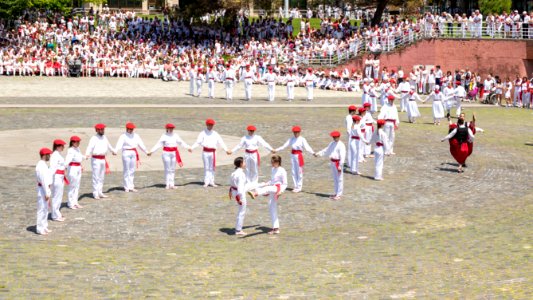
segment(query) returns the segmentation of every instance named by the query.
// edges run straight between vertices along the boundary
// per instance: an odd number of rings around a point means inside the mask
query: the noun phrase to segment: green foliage
[[[0,17],[8,19],[14,19],[20,16],[25,9],[37,8],[38,9],[48,9],[54,11],[68,12],[71,4],[71,0],[2,0],[0,3]]]
[[[512,4],[512,0],[479,0],[478,3],[482,14],[495,13],[499,14],[505,11],[510,12]]]
[[[84,0],[85,3],[91,3],[95,5],[96,6],[102,5],[107,3],[109,1],[105,0]]]

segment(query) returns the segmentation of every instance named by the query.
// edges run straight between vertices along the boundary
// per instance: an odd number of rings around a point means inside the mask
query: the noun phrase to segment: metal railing
[[[318,54],[310,58],[305,57],[300,59],[300,63],[305,65],[326,66],[334,66],[342,64],[349,60],[365,54],[379,54],[393,52],[406,47],[424,39],[454,38],[461,39],[533,39],[533,24],[525,27],[511,26],[483,26],[477,27],[461,26],[457,23],[453,23],[451,27],[447,24],[422,27],[418,32],[410,30],[408,34],[402,32],[399,36],[391,37],[367,38],[358,40],[355,45],[351,45],[345,49],[341,49],[331,55],[322,55]]]

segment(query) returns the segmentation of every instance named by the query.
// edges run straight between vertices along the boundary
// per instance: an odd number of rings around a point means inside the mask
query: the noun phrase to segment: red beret
[[[107,126],[106,125],[102,123],[99,123],[95,125],[95,128],[96,130],[103,129]]]
[[[360,107],[358,110],[359,114],[360,113],[366,112],[366,109],[364,107]]]
[[[78,142],[81,141],[81,138],[77,136],[72,136],[70,139],[70,141],[74,142]]]
[[[130,122],[129,121],[126,125],[126,129],[135,129],[136,127],[134,123]]]
[[[348,107],[349,111],[353,111],[357,110],[357,109],[355,105],[351,105]]]
[[[171,129],[175,128],[175,125],[171,123],[167,123],[165,126],[166,129]]]
[[[250,64],[246,64],[246,67],[250,67]]]
[[[208,119],[205,121],[206,125],[214,125],[215,123],[216,122],[212,119]]]
[[[367,108],[365,107],[371,107],[371,104],[367,102],[368,103],[364,103],[363,106],[363,107]]]
[[[66,143],[66,142],[60,139],[57,139],[53,141],[53,144],[56,145],[65,145]]]
[[[354,115],[353,117],[352,115],[352,120],[355,121],[360,121],[361,119],[362,118],[358,115]]]
[[[396,98],[392,95],[388,95],[387,98],[387,99],[392,101],[393,100]]]
[[[49,154],[53,153],[51,152],[53,151],[48,148],[41,148],[39,152],[39,153],[41,156]]]
[[[292,128],[292,132],[301,132],[301,130],[300,126],[293,126]]]
[[[330,136],[335,138],[336,137],[340,137],[341,135],[342,134],[338,131],[332,131],[330,134]]]
[[[379,119],[378,121],[377,119],[377,124],[381,126],[383,126],[385,124],[385,120],[383,119]]]
[[[308,68],[308,71],[311,72],[314,70],[312,68]]]
[[[250,131],[255,131],[256,129],[256,127],[252,125],[248,125],[250,126],[247,126],[247,130]]]

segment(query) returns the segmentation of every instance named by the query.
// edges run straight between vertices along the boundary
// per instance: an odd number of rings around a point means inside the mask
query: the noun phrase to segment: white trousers
[[[246,164],[246,168],[245,173],[246,173],[247,183],[253,184],[257,184],[258,180],[259,170],[258,162],[258,158],[256,153],[245,153],[244,158]]]
[[[252,83],[248,83],[246,82],[244,83],[245,93],[245,99],[247,100],[251,100],[252,94]]]
[[[365,130],[364,135],[366,140],[369,141],[371,140],[373,133],[373,126],[369,126],[367,124]],[[372,149],[370,144],[366,145],[368,144],[361,143],[361,147],[363,148],[363,155],[369,155],[372,153]]]
[[[513,106],[519,105],[519,104],[521,101],[520,96],[521,90],[518,90],[516,88],[513,96]]]
[[[189,86],[190,95],[193,95],[191,96],[195,95],[195,82],[196,80],[192,78],[191,78]]]
[[[233,96],[233,85],[234,85],[233,81],[227,81],[225,82],[226,96],[226,100],[232,100]]]
[[[370,97],[371,107],[371,112],[373,113],[377,111],[378,110],[377,105],[377,100],[375,95],[374,97]]]
[[[390,149],[385,149],[385,153],[388,154],[394,152],[393,149],[395,138],[395,134],[394,123],[392,122],[387,121],[384,126],[384,131],[387,135]]]
[[[51,188],[51,218],[55,220],[61,218],[62,214],[60,213],[60,209],[63,196],[64,188],[64,175],[56,174],[54,174],[53,178],[53,182]]]
[[[45,192],[43,187],[38,187],[37,198],[37,211],[36,218],[37,216],[36,228],[36,232],[40,234],[44,233],[48,228],[48,204],[45,198]]]
[[[330,167],[331,169],[334,182],[334,194],[337,196],[342,196],[343,192],[343,169],[341,165],[341,171],[339,172],[335,164],[336,163],[330,162]]]
[[[215,153],[211,152],[207,152],[203,151],[202,156],[204,167],[204,184],[208,185],[211,184],[215,184],[215,169],[213,165],[213,164]]]
[[[214,80],[209,80],[208,83],[208,97],[210,98],[214,98],[214,90],[215,84]]]
[[[92,175],[93,195],[94,197],[98,197],[103,194],[103,185],[105,177],[105,159],[99,159],[91,158]]]
[[[350,168],[351,170],[352,164],[352,153],[349,151],[347,151],[346,156],[346,160],[345,162],[349,169]],[[346,146],[347,144],[349,148],[350,146],[352,141],[351,134],[352,133],[347,133],[347,141]]]
[[[303,167],[299,167],[299,162],[298,155],[294,154],[291,154],[292,172],[292,176],[294,185],[294,189],[296,189],[301,190],[303,186]]]
[[[196,87],[197,91],[196,92],[196,96],[201,96],[201,94],[203,83],[201,80],[197,80],[196,83]]]
[[[68,199],[67,206],[70,208],[74,207],[73,206],[78,204],[79,189],[81,180],[82,173],[81,166],[70,166],[68,170],[68,177],[70,184],[69,183],[68,195]]]
[[[175,181],[174,183],[175,178],[176,160],[176,155],[174,151],[163,151],[162,158],[163,163],[164,167],[165,181],[165,185],[168,187],[174,187],[175,185]]]
[[[401,98],[400,107],[400,111],[402,112],[407,111],[408,100],[409,98],[409,93],[402,93]]]
[[[359,139],[355,139],[351,138],[351,140],[349,144],[349,151],[351,159],[350,166],[350,171],[353,173],[359,172],[359,162],[361,157],[362,159],[362,149],[361,142]]]
[[[241,231],[243,226],[246,211],[247,207],[246,193],[242,194],[238,194],[236,190],[232,190],[232,197],[234,200],[238,196],[241,203],[240,206],[236,200],[235,200],[238,207],[238,211],[236,221],[235,230],[237,231]]]
[[[287,100],[294,100],[294,84],[287,84]]]
[[[264,186],[266,187],[257,188],[256,190],[257,194],[262,195],[268,195],[269,199],[269,207],[272,224],[272,228],[279,228],[278,209],[277,201],[276,199],[277,187],[275,186]]]
[[[268,83],[268,101],[274,101],[275,95],[275,84],[273,83]]]
[[[456,116],[459,116],[461,114],[462,108],[462,98],[456,98]]]
[[[122,152],[123,172],[123,187],[128,190],[134,189],[134,176],[136,165],[136,155],[135,151],[131,150],[125,150]]]
[[[374,149],[374,154],[375,170],[375,174],[374,178],[377,179],[383,179],[382,172],[383,168],[384,156],[384,151],[383,146],[376,146]]]
[[[307,100],[309,101],[314,99],[314,87],[312,85],[308,85],[306,86],[307,96]]]

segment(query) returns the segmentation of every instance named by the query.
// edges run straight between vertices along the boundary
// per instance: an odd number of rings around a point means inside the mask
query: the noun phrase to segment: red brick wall
[[[533,41],[495,40],[425,40],[399,51],[389,54],[384,54],[380,56],[381,67],[395,68],[396,70],[400,65],[407,73],[412,69],[413,65],[440,65],[444,71],[453,71],[456,69],[464,69],[467,67],[474,72],[480,72],[483,76],[490,72],[503,78],[508,76],[513,79],[517,74],[530,77],[533,71]],[[354,68],[361,70],[365,56],[347,64],[349,69]]]

